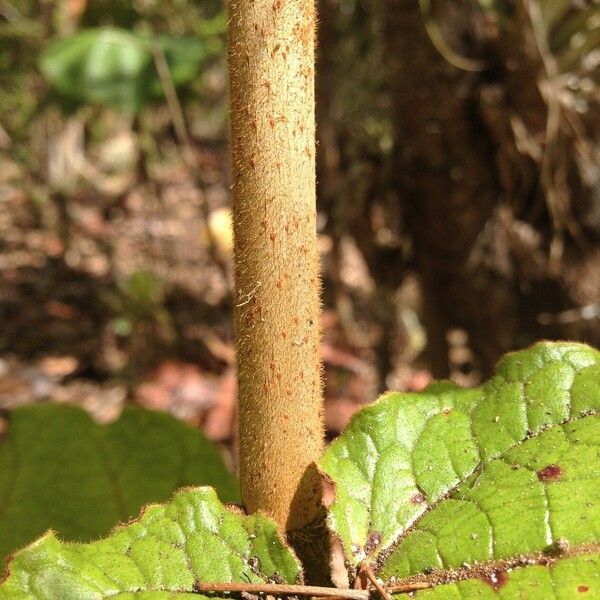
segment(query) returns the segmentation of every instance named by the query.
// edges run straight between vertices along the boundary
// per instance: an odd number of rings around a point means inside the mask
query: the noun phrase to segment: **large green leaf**
[[[226,468],[216,448],[198,431],[165,414],[132,407],[125,409],[118,421],[104,426],[94,423],[84,411],[72,407],[46,404],[16,409],[11,415],[8,432],[0,445],[0,560],[10,552],[30,542],[50,528],[68,540],[85,541],[104,535],[117,523],[135,516],[145,503],[166,500],[178,488],[189,485],[213,485],[223,501],[238,501],[237,484]]]
[[[422,393],[391,393],[356,415],[343,435],[331,445],[321,462],[322,471],[336,484],[336,499],[329,516],[330,529],[340,538],[352,574],[370,564],[385,582],[417,580],[437,586],[416,594],[420,598],[497,598],[496,591],[504,598],[574,598],[585,591],[587,598],[600,597],[600,353],[586,346],[567,343],[540,343],[526,350],[508,355],[498,366],[496,375],[479,389],[466,390],[449,383],[435,384]]]
[[[162,94],[162,88],[155,64],[152,45],[159,47],[165,56],[175,86],[191,81],[197,74],[207,54],[205,43],[197,37],[177,37],[165,34],[154,38],[148,35],[115,28],[102,28],[86,30],[68,37],[55,40],[44,50],[40,60],[41,71],[58,92],[69,99],[84,103],[108,105],[129,112],[136,112],[154,97]]]
[[[148,600],[163,600],[190,596],[196,582],[277,582],[298,583],[301,577],[301,569],[297,560],[278,535],[276,525],[262,514],[247,517],[229,510],[222,505],[211,488],[199,488],[180,491],[169,504],[147,506],[138,521],[116,528],[107,539],[87,544],[63,543],[50,533],[17,554],[9,565],[9,574],[0,587],[0,600],[100,600],[105,598]]]

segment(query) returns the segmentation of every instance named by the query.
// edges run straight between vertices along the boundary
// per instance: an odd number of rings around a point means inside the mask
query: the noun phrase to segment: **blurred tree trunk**
[[[321,0],[321,52],[317,79],[319,139],[319,203],[328,218],[327,231],[333,241],[332,270],[328,278],[334,291],[343,288],[335,271],[337,242],[351,237],[366,262],[376,287],[369,306],[369,315],[383,333],[374,347],[382,380],[393,367],[391,339],[400,350],[406,341],[397,318],[397,291],[408,272],[416,272],[420,281],[422,301],[421,312],[428,338],[426,361],[437,377],[449,375],[447,331],[455,326],[466,330],[479,372],[489,374],[501,353],[541,338],[570,338],[600,344],[600,145],[597,134],[600,129],[596,79],[598,31],[588,27],[594,18],[594,5],[586,0],[576,7],[565,0],[521,0],[482,9],[478,3],[432,2],[431,15],[424,15],[417,0],[364,0],[358,3]],[[481,71],[464,71],[443,47],[444,57],[432,42],[432,22],[449,48],[462,57],[474,57],[485,64]],[[391,158],[372,129],[374,105],[393,132],[394,150]],[[385,227],[387,241],[377,235]],[[348,68],[354,69],[348,86]]]
[[[394,345],[404,345],[405,333],[397,321],[395,293],[405,274],[402,250],[397,243],[378,244],[376,227],[373,222],[373,212],[394,213],[393,221],[402,221],[397,209],[397,198],[390,189],[384,159],[365,142],[365,112],[358,99],[348,99],[346,90],[341,83],[349,78],[346,69],[354,67],[352,85],[358,88],[364,85],[371,95],[368,102],[377,102],[374,91],[385,76],[375,75],[373,69],[379,69],[384,74],[379,21],[380,13],[376,2],[355,3],[351,11],[343,10],[339,0],[319,0],[319,51],[317,69],[317,170],[319,207],[328,217],[326,232],[332,240],[332,248],[325,281],[331,284],[329,303],[334,304],[349,346],[371,346],[378,376],[369,391],[372,396],[386,389],[385,377],[394,369]],[[375,288],[368,300],[368,308],[355,306],[340,276],[343,240],[351,238],[355,243],[375,283]],[[360,312],[367,312],[377,332],[367,343],[357,326],[356,314]],[[354,103],[352,116],[346,112],[350,103]],[[377,39],[377,48],[372,47],[373,39]]]
[[[448,371],[446,332],[451,327],[462,326],[469,332],[474,350],[484,363],[493,362],[495,356],[511,345],[515,329],[513,297],[505,282],[472,264],[473,251],[501,193],[496,175],[492,149],[477,117],[476,102],[478,74],[461,71],[450,64],[434,48],[426,32],[417,1],[389,0],[387,4],[387,34],[391,65],[391,81],[397,137],[396,183],[414,248],[415,265],[422,282],[425,323],[428,335],[428,358],[435,375],[444,376]],[[467,52],[463,40],[470,21],[465,10],[456,9],[444,29],[461,51]]]
[[[480,43],[485,43],[486,70],[476,73],[455,68],[435,49],[427,33],[417,0],[388,0],[381,5],[386,13],[386,35],[390,60],[390,80],[396,136],[396,185],[414,252],[414,265],[421,279],[430,364],[436,376],[448,372],[446,334],[450,327],[464,327],[483,373],[489,372],[500,353],[540,337],[575,337],[598,343],[598,320],[566,319],[559,311],[600,301],[600,257],[598,243],[598,183],[591,180],[580,149],[583,125],[577,131],[571,114],[558,105],[553,86],[540,90],[545,81],[558,81],[557,73],[552,71],[552,59],[535,34],[536,16],[519,3],[500,32],[496,22],[480,15],[477,23],[465,5],[444,3],[443,14],[431,16],[452,48],[465,57],[481,51]]]

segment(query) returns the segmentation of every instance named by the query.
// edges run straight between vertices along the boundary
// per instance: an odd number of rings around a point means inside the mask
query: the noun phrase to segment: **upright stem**
[[[315,19],[314,0],[229,0],[230,28],[231,141],[232,147],[236,298],[235,316],[239,387],[240,472],[243,501],[250,512],[262,509],[289,531],[305,526],[318,515],[320,507],[320,486],[318,474],[310,466],[322,453],[323,439],[321,367],[319,355],[319,261],[316,240],[315,179],[314,54]]]

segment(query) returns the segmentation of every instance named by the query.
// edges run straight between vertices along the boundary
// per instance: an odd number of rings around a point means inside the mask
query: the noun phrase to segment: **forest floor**
[[[102,422],[115,419],[126,402],[166,411],[203,429],[208,437],[230,448],[234,435],[236,385],[232,325],[231,235],[223,156],[217,151],[205,148],[199,155],[203,184],[201,189],[178,159],[148,165],[142,177],[131,168],[116,176],[110,194],[94,179],[79,178],[68,190],[52,189],[30,179],[6,153],[0,159],[0,409],[5,410],[24,404],[51,400],[80,405]],[[332,301],[331,282],[325,277],[322,350],[325,367],[326,422],[330,437],[338,433],[360,406],[373,400],[384,385],[398,389],[421,389],[431,380],[428,370],[409,359],[396,359],[394,372],[383,385],[376,364],[377,329],[365,314],[356,316],[362,323],[349,340]],[[354,290],[365,290],[372,286],[357,250],[347,243],[343,258],[345,276]],[[133,142],[120,133],[106,153],[126,152]],[[319,236],[325,274],[331,245],[326,235]]]

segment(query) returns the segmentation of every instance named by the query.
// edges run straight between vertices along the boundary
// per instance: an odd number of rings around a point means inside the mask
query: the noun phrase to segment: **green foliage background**
[[[108,425],[97,425],[83,410],[72,407],[46,404],[18,409],[11,413],[8,431],[0,443],[0,559],[52,529],[65,540],[82,541],[93,540],[109,532],[114,525],[134,518],[145,504],[167,500],[177,489],[192,485],[214,486],[223,502],[238,502],[239,496],[237,482],[227,469],[216,447],[198,431],[165,414],[132,407],[126,409],[117,421]]]

